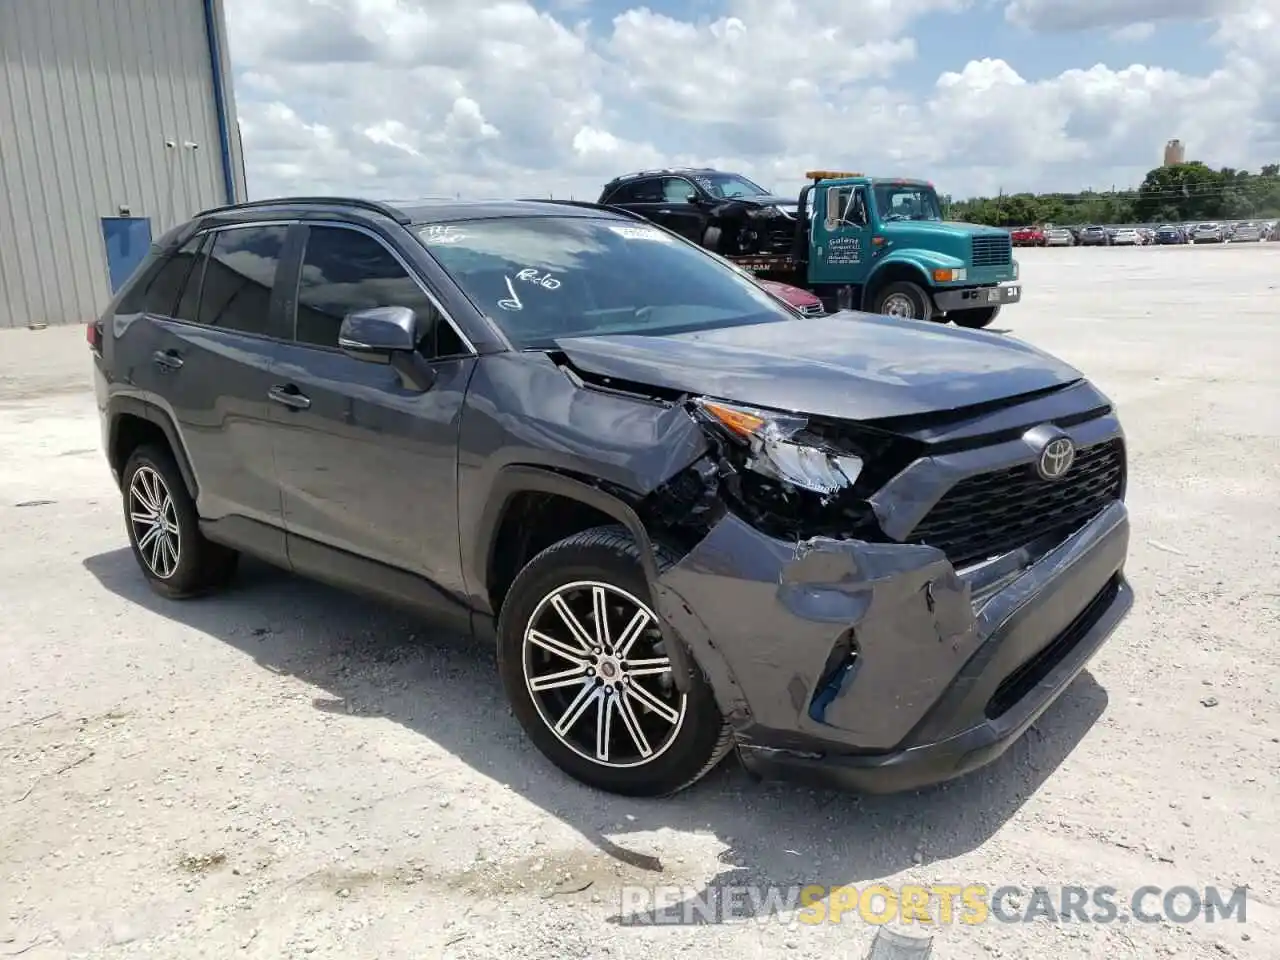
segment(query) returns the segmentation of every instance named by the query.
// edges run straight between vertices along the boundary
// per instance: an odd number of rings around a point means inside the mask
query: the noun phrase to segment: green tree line
[[[1139,189],[1124,191],[1089,191],[1081,193],[1021,193],[991,197],[981,197],[949,203],[948,218],[1002,227],[1049,223],[1068,225],[1084,224],[1178,222],[1204,220],[1231,220],[1280,217],[1280,164],[1267,164],[1257,173],[1229,168],[1214,170],[1199,161],[1159,167],[1149,171]]]

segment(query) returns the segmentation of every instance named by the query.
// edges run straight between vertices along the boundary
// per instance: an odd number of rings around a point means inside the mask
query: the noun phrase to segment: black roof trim
[[[711,167],[669,167],[644,170],[621,174],[609,181],[608,186],[625,181],[642,177],[673,175],[716,174],[723,174],[730,175],[725,171]]]
[[[411,219],[402,211],[386,203],[367,199],[343,197],[304,196],[302,197],[283,197],[237,203],[208,209],[196,214],[197,218],[211,215],[266,208],[286,208],[304,206],[349,207],[379,214],[404,225],[411,223]]]

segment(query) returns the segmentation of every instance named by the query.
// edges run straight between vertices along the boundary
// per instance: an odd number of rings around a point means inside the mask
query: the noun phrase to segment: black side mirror
[[[390,363],[394,354],[414,351],[419,338],[417,318],[414,310],[401,306],[386,306],[355,311],[344,318],[339,331],[338,347],[349,356],[369,362]]]
[[[696,206],[701,204],[701,197],[695,192],[690,192],[686,198],[686,202]]]
[[[401,306],[387,306],[364,309],[347,315],[339,328],[338,347],[349,357],[367,362],[389,364],[397,371],[405,388],[426,391],[434,384],[436,377],[435,369],[416,351],[421,335],[417,314],[409,308]]]

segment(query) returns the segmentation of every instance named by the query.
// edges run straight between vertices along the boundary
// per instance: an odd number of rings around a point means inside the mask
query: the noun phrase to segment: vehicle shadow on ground
[[[599,793],[572,782],[535,752],[506,708],[491,647],[455,634],[439,633],[417,617],[253,561],[244,561],[231,591],[206,599],[176,602],[157,597],[146,584],[128,548],[87,558],[83,565],[109,592],[235,647],[272,672],[294,676],[327,692],[312,705],[331,714],[386,717],[428,738],[482,774],[503,783],[580,834],[615,861],[628,865],[629,883],[661,884],[666,866],[657,858],[629,850],[607,836],[663,829],[714,836],[728,847],[720,856],[727,869],[714,880],[717,887],[765,883],[841,886],[882,878],[911,867],[954,858],[979,847],[1001,827],[1055,770],[1105,711],[1108,696],[1087,671],[1019,742],[990,767],[951,783],[917,793],[892,796],[863,796],[752,781],[732,758],[694,788],[667,800],[640,801]],[[646,922],[644,915],[613,917],[615,923]],[[965,882],[963,877],[947,877],[938,882]]]

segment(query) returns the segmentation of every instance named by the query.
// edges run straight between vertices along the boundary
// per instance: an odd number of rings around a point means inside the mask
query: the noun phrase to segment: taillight
[[[91,350],[96,353],[100,353],[102,348],[102,324],[100,320],[96,320],[86,324],[86,340]]]

